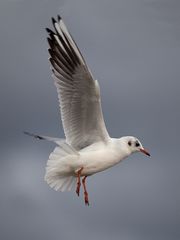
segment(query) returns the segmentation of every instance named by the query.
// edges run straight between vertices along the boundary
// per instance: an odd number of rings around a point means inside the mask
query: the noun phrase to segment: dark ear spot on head
[[[131,146],[132,144],[132,142],[130,141],[128,141],[128,145]]]
[[[140,146],[140,143],[137,141],[136,140],[135,146],[138,147]]]

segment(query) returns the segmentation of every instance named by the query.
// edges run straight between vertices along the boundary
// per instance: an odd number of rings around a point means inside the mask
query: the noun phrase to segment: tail
[[[55,148],[53,152],[50,154],[46,169],[45,180],[50,186],[50,187],[55,189],[57,191],[69,191],[72,189],[76,182],[76,177],[72,176],[72,172],[71,168],[68,164],[68,158],[66,157],[69,157],[70,161],[76,160],[79,155],[79,153],[65,142],[61,142],[61,144]]]
[[[55,138],[45,136],[37,135],[28,132],[24,132],[26,135],[31,136],[37,139],[42,140],[46,140],[55,142],[58,145],[50,155],[48,160],[46,169],[45,180],[49,186],[57,191],[70,191],[75,185],[76,181],[76,177],[71,175],[71,171],[68,167],[67,165],[67,161],[66,157],[68,156],[72,158],[75,157],[79,156],[79,153],[72,147],[66,143],[65,139]]]

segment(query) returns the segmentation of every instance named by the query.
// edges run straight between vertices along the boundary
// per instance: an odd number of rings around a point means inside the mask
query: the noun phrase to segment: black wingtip
[[[52,37],[54,34],[55,36],[55,31],[54,33],[51,29],[47,28],[46,29],[47,33]]]
[[[48,28],[45,28],[45,30],[49,33],[50,33],[52,32],[53,31]]]
[[[44,138],[38,135],[33,134],[26,131],[22,132],[26,135],[33,137],[40,140],[44,140]]]
[[[26,131],[23,131],[24,134],[30,136],[32,136],[32,134]]]
[[[54,67],[54,61],[52,57],[50,57],[49,60],[52,66]]]
[[[61,19],[62,19],[60,15],[57,16],[59,23]]]
[[[54,53],[53,55],[53,51],[50,47],[48,50],[50,56],[53,57]]]
[[[53,17],[51,18],[53,25],[55,25],[56,21]]]
[[[52,39],[48,37],[47,36],[47,40],[50,47],[52,47]]]

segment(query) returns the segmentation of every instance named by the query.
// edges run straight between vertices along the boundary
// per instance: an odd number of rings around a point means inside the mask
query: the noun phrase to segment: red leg
[[[87,176],[86,176],[82,179],[82,183],[84,188],[84,200],[86,205],[89,205],[88,193],[86,187],[86,181],[85,183]]]
[[[77,183],[76,192],[78,196],[79,196],[81,184],[80,178],[82,170],[83,170],[83,166],[82,168],[78,170],[77,175]]]

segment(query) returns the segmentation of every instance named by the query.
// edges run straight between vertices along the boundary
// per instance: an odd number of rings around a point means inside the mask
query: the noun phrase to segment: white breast
[[[79,164],[83,167],[82,175],[91,175],[98,172],[102,171],[115,165],[118,163],[128,155],[124,153],[123,153],[120,148],[116,148],[115,144],[114,143],[113,145],[111,141],[110,143],[105,145],[106,144],[99,143],[89,147],[79,152],[80,154],[79,161],[78,159]]]

